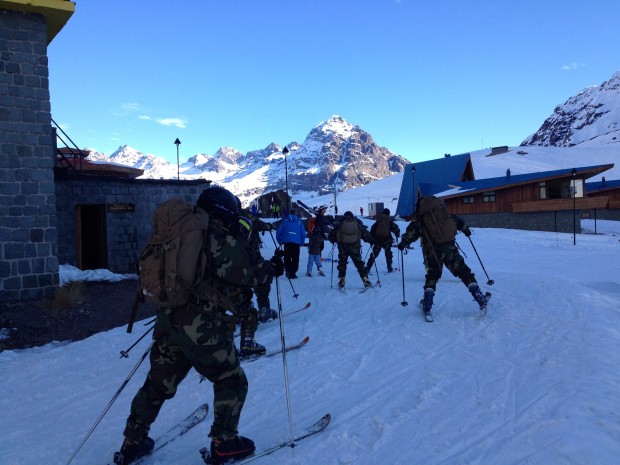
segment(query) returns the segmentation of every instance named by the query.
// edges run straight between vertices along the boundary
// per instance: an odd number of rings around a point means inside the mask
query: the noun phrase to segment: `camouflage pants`
[[[367,273],[365,269],[364,262],[361,256],[360,248],[360,244],[346,244],[338,243],[338,262],[337,269],[339,278],[344,278],[346,275],[346,271],[349,257],[351,258],[361,278],[367,277]]]
[[[177,388],[192,368],[213,383],[214,397],[214,420],[211,431],[212,436],[230,438],[236,435],[241,411],[245,401],[248,389],[248,381],[237,357],[230,328],[230,317],[205,305],[204,311],[195,312],[191,315],[184,315],[180,322],[168,309],[160,310],[154,333],[155,342],[150,353],[150,370],[144,384],[133,399],[124,434],[127,439],[133,442],[141,442],[148,434],[151,425],[155,420],[165,400],[170,399],[176,394]]]
[[[271,288],[272,278],[270,278],[268,282],[260,286],[253,288],[254,293],[256,296],[257,305],[259,309],[266,307],[271,309],[269,297]]]
[[[382,250],[385,252],[386,263],[388,269],[392,269],[393,258],[393,254],[391,248],[392,242],[390,238],[383,241],[378,241],[373,245],[371,254],[366,265],[366,269],[370,270],[374,263],[376,259],[380,254]]]
[[[245,336],[250,336],[253,340],[258,324],[258,311],[253,305],[252,300],[253,294],[251,289],[244,289],[243,302],[240,307],[238,315],[241,325],[241,332],[242,338]]]
[[[426,272],[424,288],[431,288],[435,291],[437,282],[441,278],[444,265],[454,276],[459,278],[466,286],[473,282],[476,282],[475,277],[471,270],[465,263],[453,241],[445,244],[437,245],[433,247],[423,247],[423,254],[426,267]]]

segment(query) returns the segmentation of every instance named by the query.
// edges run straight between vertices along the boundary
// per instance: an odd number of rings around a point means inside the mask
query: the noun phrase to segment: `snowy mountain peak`
[[[354,126],[349,123],[343,118],[337,115],[333,115],[332,117],[316,126],[315,129],[328,135],[335,134],[339,135],[346,138],[350,136],[354,128]]]
[[[599,86],[590,86],[569,99],[563,104],[555,108],[553,115],[546,119],[538,131],[523,141],[521,145],[556,146],[573,146],[583,144],[607,144],[620,143],[620,71],[617,71],[609,80],[604,82]]]

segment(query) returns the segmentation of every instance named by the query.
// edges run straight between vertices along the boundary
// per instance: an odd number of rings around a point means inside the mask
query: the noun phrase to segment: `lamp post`
[[[573,176],[572,180],[573,208],[573,240],[575,246],[576,244],[576,195],[577,191],[576,184],[576,177],[577,171],[574,167],[571,172]]]
[[[177,179],[180,179],[179,156],[179,146],[181,143],[181,142],[177,137],[174,142],[177,148]]]
[[[416,168],[413,164],[411,170],[412,172],[412,216],[415,211],[416,199],[415,177],[415,175]]]
[[[290,201],[288,185],[288,174],[287,159],[287,155],[289,152],[288,148],[285,146],[282,152],[284,156],[285,164],[285,176],[286,198],[287,206],[286,210],[286,214],[290,214]]]

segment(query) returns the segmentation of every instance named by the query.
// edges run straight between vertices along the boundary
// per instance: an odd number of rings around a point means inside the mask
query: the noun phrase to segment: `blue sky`
[[[517,145],[538,128],[557,106],[589,85],[600,85],[619,69],[620,1],[602,0],[590,5],[577,0],[521,1],[310,0],[306,1],[247,0],[243,1],[77,0],[75,13],[48,48],[52,116],[81,148],[89,147],[108,154],[125,144],[176,162],[175,139],[179,137],[181,162],[197,153],[214,154],[220,146],[232,146],[244,152],[264,148],[270,143],[302,142],[313,127],[336,113],[371,134],[377,143],[415,162],[499,145]]]

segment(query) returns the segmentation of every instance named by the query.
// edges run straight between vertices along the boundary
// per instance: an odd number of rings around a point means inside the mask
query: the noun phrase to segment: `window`
[[[547,187],[546,182],[543,181],[538,183],[539,189],[539,199],[546,199],[548,198],[547,193]]]
[[[487,191],[482,194],[482,197],[483,203],[491,203],[496,201],[496,196],[495,191]]]
[[[475,197],[473,196],[466,196],[462,198],[462,203],[465,204],[474,204],[475,202]]]

